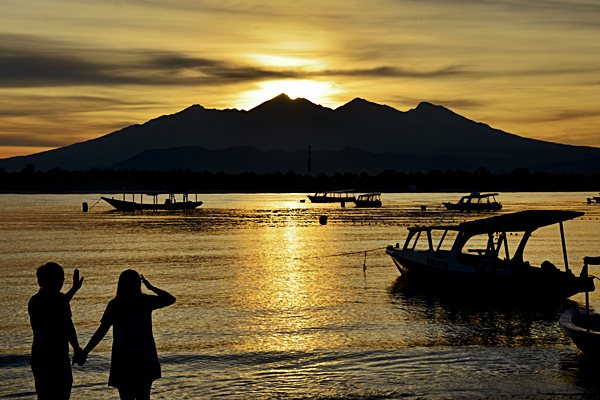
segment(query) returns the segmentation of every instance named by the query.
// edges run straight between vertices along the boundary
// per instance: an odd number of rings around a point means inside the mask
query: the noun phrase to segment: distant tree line
[[[347,173],[329,175],[321,174],[313,176],[291,172],[260,174],[250,172],[237,174],[202,172],[187,170],[153,171],[91,169],[84,171],[68,171],[60,169],[40,171],[30,164],[18,172],[7,172],[0,169],[0,193],[36,193],[95,192],[104,193],[123,192],[168,191],[197,193],[212,192],[308,192],[349,189],[364,192],[378,191],[383,192],[406,192],[411,191],[432,192],[457,191],[461,192],[486,191],[600,191],[600,173],[588,175],[566,173],[534,172],[524,169],[518,169],[505,173],[493,173],[484,168],[474,171],[455,170],[420,172],[406,172],[386,170],[376,175]]]

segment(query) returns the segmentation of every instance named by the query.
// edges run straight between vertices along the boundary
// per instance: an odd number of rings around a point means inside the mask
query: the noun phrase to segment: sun
[[[304,79],[300,80],[290,79],[285,80],[276,80],[263,82],[258,85],[258,88],[241,93],[238,103],[242,109],[250,109],[283,93],[287,94],[291,99],[304,98],[314,103],[326,106],[333,106],[332,96],[338,92],[332,83],[314,80],[308,80]]]

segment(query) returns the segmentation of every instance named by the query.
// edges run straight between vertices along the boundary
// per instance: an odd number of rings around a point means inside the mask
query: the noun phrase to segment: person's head
[[[122,272],[119,277],[116,295],[117,298],[122,299],[134,298],[135,297],[141,295],[141,279],[139,274],[135,270],[129,269]]]
[[[62,267],[58,263],[50,262],[43,265],[38,268],[36,274],[39,286],[42,288],[49,289],[55,291],[60,291],[63,285],[64,281],[64,271]]]

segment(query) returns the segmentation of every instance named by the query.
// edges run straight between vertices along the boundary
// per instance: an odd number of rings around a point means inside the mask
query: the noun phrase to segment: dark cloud
[[[2,134],[0,137],[0,146],[7,146],[30,147],[55,147],[64,146],[66,141],[62,140],[58,140],[50,135],[37,135],[15,134]]]
[[[44,40],[32,36],[0,35],[0,87],[8,88],[58,86],[114,86],[121,85],[176,86],[202,85],[209,86],[256,82],[279,79],[305,79],[325,77],[406,78],[418,79],[464,77],[483,78],[513,76],[525,76],[598,74],[597,66],[551,66],[534,69],[516,69],[500,65],[494,70],[479,71],[462,65],[450,65],[424,70],[385,65],[368,68],[349,68],[314,70],[295,68],[274,68],[243,64],[213,58],[197,57],[173,52],[134,50],[124,51],[94,50],[86,49],[63,42]]]
[[[589,109],[585,110],[564,110],[551,113],[545,116],[528,118],[532,120],[539,122],[555,122],[560,121],[573,120],[585,118],[596,117],[600,114],[600,110]]]
[[[139,106],[138,103],[125,101],[121,99],[87,95],[75,96],[56,96],[34,95],[21,95],[11,94],[0,99],[0,117],[49,117],[54,118],[73,108],[86,112],[100,111],[113,109],[117,107],[127,106],[129,108]],[[153,104],[160,104],[160,102],[156,102],[149,100],[143,104],[146,107]]]
[[[63,43],[39,40],[33,37],[21,36],[16,41],[14,35],[0,36],[0,87],[10,88],[45,86],[125,85],[147,85],[151,86],[199,84],[206,85],[215,85],[292,78],[304,78],[334,76],[379,77],[401,77],[424,78],[464,74],[469,73],[459,66],[451,66],[428,71],[409,70],[398,67],[385,66],[363,69],[337,69],[317,71],[309,71],[298,69],[267,68],[250,65],[242,65],[222,60],[190,56],[178,53],[138,51],[119,52],[99,51],[93,52]],[[110,64],[105,60],[113,60]]]
[[[431,70],[422,71],[416,70],[412,70],[396,67],[383,66],[368,69],[332,70],[325,70],[321,72],[316,72],[315,75],[326,76],[337,76],[390,77],[426,78],[459,75],[467,75],[471,73],[460,66],[452,66]]]

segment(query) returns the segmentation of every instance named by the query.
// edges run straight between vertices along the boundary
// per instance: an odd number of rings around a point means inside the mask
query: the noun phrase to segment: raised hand
[[[66,294],[68,302],[72,299],[75,294],[82,286],[84,279],[82,276],[80,279],[79,270],[75,268],[73,275],[73,281],[72,286]]]
[[[142,275],[140,275],[142,283],[144,284],[146,288],[152,291],[154,290],[154,286]]]
[[[73,273],[73,277],[72,290],[74,290],[74,292],[77,292],[82,286],[84,278],[82,277],[80,278],[79,270],[77,269],[75,269]]]

